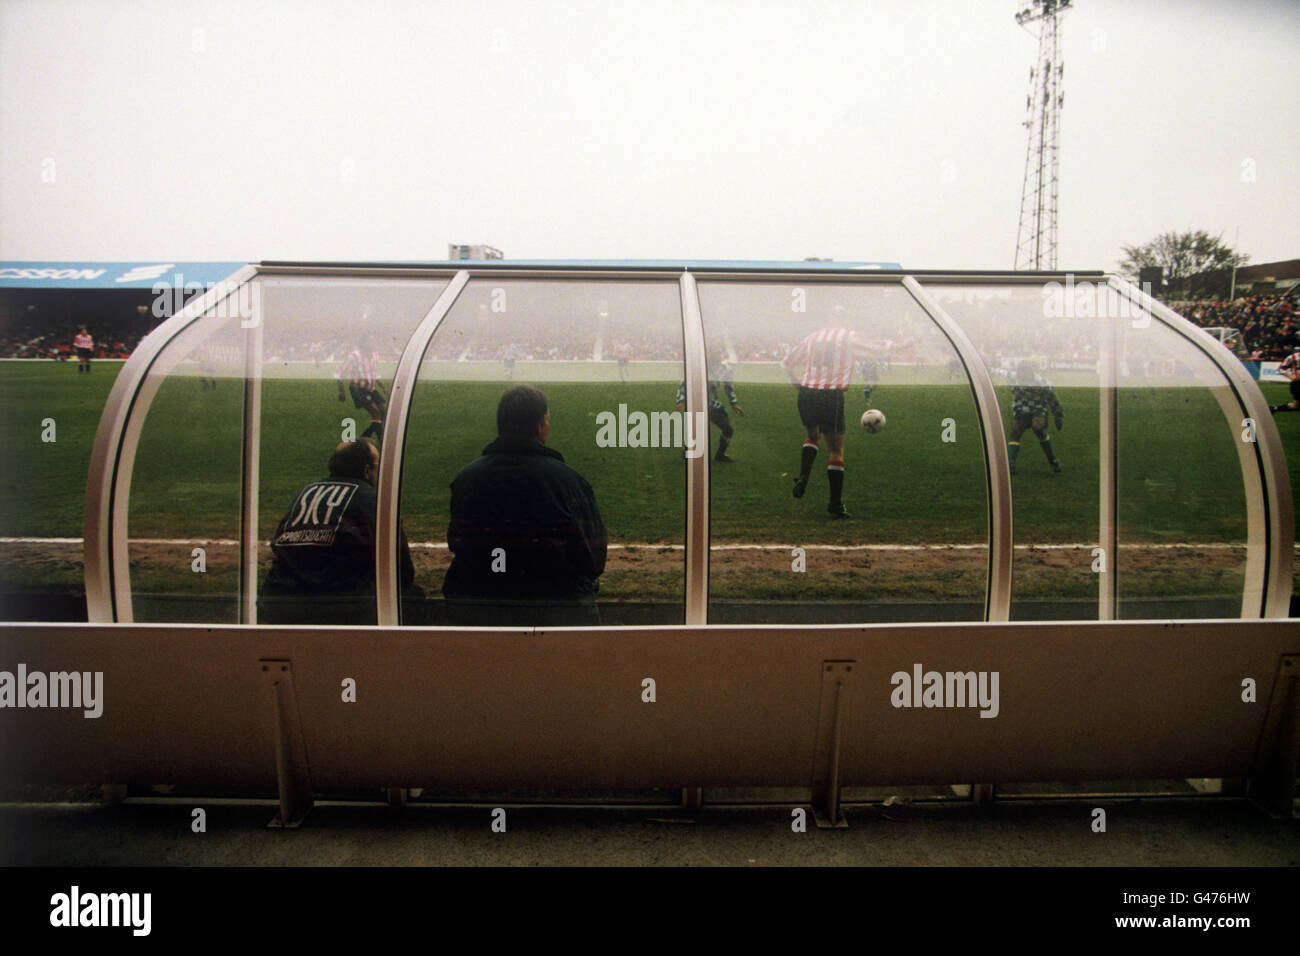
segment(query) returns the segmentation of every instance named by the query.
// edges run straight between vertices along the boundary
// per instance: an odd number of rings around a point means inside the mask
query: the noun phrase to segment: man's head
[[[379,453],[377,447],[369,439],[363,438],[357,441],[340,443],[330,458],[328,467],[330,476],[364,481],[372,485],[376,483],[379,466]]]
[[[506,390],[499,403],[497,413],[498,432],[501,437],[516,438],[536,438],[544,443],[549,433],[549,416],[547,400],[544,394],[531,386],[519,385]]]

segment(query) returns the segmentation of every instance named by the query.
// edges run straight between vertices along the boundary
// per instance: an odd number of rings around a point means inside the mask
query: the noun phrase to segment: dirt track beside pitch
[[[791,545],[774,544],[760,547],[717,547],[710,554],[710,588],[719,596],[786,598],[805,592],[812,596],[871,596],[882,601],[982,596],[988,556],[983,548],[925,548],[804,546],[804,572],[795,572],[798,559]],[[1240,592],[1246,548],[1217,545],[1122,546],[1119,561],[1122,593],[1181,596]],[[236,545],[199,540],[130,543],[132,585],[142,591],[217,593],[230,590],[239,565]],[[626,544],[610,548],[601,590],[603,599],[663,598],[681,594],[683,549],[651,544]],[[1090,547],[1067,545],[1017,548],[1012,559],[1016,596],[1084,596],[1097,593],[1093,551]],[[80,543],[17,540],[0,542],[0,579],[12,590],[76,590],[82,585],[82,548]],[[430,593],[437,593],[451,556],[445,547],[412,546],[417,581]],[[203,547],[204,573],[194,571],[195,547]],[[270,567],[270,548],[261,544],[259,566]]]

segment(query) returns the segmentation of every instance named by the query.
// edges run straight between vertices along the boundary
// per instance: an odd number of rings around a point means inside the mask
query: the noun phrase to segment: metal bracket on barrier
[[[278,815],[267,825],[274,828],[298,828],[314,805],[307,756],[293,681],[292,664],[286,660],[260,660],[259,665],[261,676],[270,693],[270,705],[273,716],[274,747],[276,762],[277,783],[280,803]]]
[[[821,692],[814,757],[815,763],[812,785],[812,801],[815,823],[820,828],[844,828],[849,826],[840,807],[840,753],[847,684],[856,661],[824,661],[821,670]]]
[[[1300,655],[1283,655],[1274,683],[1259,752],[1249,783],[1249,798],[1276,818],[1293,819],[1298,765],[1300,761]]]
[[[683,787],[681,793],[681,808],[689,810],[695,810],[700,808],[702,804],[702,787]]]

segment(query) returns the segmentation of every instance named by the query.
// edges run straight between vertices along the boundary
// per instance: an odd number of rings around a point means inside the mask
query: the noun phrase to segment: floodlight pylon
[[[1031,32],[1037,27],[1038,49],[1036,62],[1030,71],[1030,91],[1027,98],[1027,115],[1023,124],[1028,132],[1025,171],[1023,181],[1014,269],[1019,270],[1057,269],[1059,170],[1059,118],[1063,103],[1063,62],[1059,47],[1059,20],[1071,7],[1071,0],[1032,0],[1031,6],[1016,14],[1016,22]]]

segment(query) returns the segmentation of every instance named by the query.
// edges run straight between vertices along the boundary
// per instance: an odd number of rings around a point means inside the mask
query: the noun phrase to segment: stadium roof
[[[0,288],[105,290],[110,289],[151,289],[159,283],[169,287],[209,287],[234,275],[246,262],[211,262],[0,261]],[[743,260],[573,259],[483,260],[376,260],[347,262],[265,261],[265,266],[328,266],[345,267],[384,266],[462,268],[539,268],[670,270],[721,270],[734,271],[779,269],[783,271],[900,271],[902,266],[897,262],[771,261]]]
[[[257,264],[266,268],[434,268],[452,270],[508,270],[551,269],[679,272],[683,271],[848,273],[861,272],[992,276],[1065,275],[1065,271],[1033,273],[1008,271],[934,269],[908,270],[893,261],[624,259],[516,259],[440,260],[373,260],[337,261],[264,260]],[[14,261],[1,261],[0,266],[0,289],[152,290],[159,283],[167,287],[208,288],[231,277],[248,263],[203,261],[192,262]],[[1102,275],[1100,270],[1070,270],[1076,276]]]
[[[1273,281],[1285,280],[1300,277],[1300,259],[1294,259],[1244,266],[1237,269],[1236,276],[1238,281],[1250,281],[1258,279]]]
[[[208,287],[229,278],[247,263],[241,262],[170,262],[0,261],[0,288],[105,290],[110,289],[151,289],[160,282],[169,287],[193,286]],[[697,260],[574,260],[404,260],[396,262],[373,261],[350,263],[345,265],[478,268],[485,267],[553,267],[624,269],[718,269],[737,270],[781,268],[785,271],[880,270],[901,270],[896,262],[766,261]],[[282,262],[265,265],[342,265],[346,263]]]
[[[800,271],[902,271],[900,263],[883,261],[863,262],[840,262],[828,260],[787,261],[775,260],[602,259],[456,259],[452,260],[418,260],[326,262],[306,261],[264,260],[260,266],[347,267],[388,266],[464,269],[503,268],[518,268],[638,270],[653,270]]]
[[[161,283],[167,286],[182,286],[194,284],[204,287],[227,279],[246,264],[240,262],[54,262],[0,261],[0,288],[126,289],[148,290]]]
[[[996,278],[1030,279],[1034,278],[1103,277],[1105,271],[1077,269],[1049,271],[945,269],[906,269],[898,263],[881,261],[867,262],[821,260],[784,261],[780,260],[566,259],[476,259],[469,260],[313,261],[289,260],[263,260],[256,265],[267,271],[283,270],[424,269],[484,271],[566,270],[577,273],[587,271],[680,273],[684,271],[767,274],[800,272],[845,275],[871,273],[918,276],[970,277],[985,280]]]

